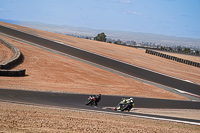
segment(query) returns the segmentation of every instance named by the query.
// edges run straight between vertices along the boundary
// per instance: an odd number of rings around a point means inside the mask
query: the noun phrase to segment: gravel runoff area
[[[25,89],[32,90],[59,91],[85,93],[95,93],[104,92],[101,94],[125,95],[140,96],[157,98],[174,99],[186,100],[188,98],[171,93],[159,88],[128,78],[102,70],[69,58],[67,59],[62,56],[54,54],[38,48],[27,45],[21,42],[4,37],[4,39],[18,47],[24,55],[25,59],[23,63],[16,68],[23,68],[27,69],[27,76],[14,78],[15,77],[0,77],[0,87],[4,88]],[[107,126],[113,127],[111,126],[121,122],[121,118],[125,119],[121,124],[126,128],[122,131],[123,127],[119,125],[114,126],[116,130],[112,129],[113,132],[152,132],[189,132],[194,132],[199,130],[198,126],[183,124],[185,126],[179,126],[179,123],[163,121],[149,120],[137,118],[130,118],[119,116],[108,115],[103,114],[89,113],[89,115],[85,112],[79,112],[79,116],[74,115],[77,111],[73,112],[69,111],[70,115],[64,115],[60,112],[69,112],[66,110],[54,109],[50,108],[34,107],[5,103],[1,103],[1,117],[5,119],[0,119],[0,120],[4,120],[11,123],[16,120],[20,119],[22,123],[31,123],[30,126],[34,126],[34,123],[37,123],[37,120],[50,120],[46,123],[53,123],[55,125],[61,121],[64,123],[65,131],[74,132],[90,131],[92,132],[96,131],[96,127],[100,127],[103,129],[99,132],[104,132]],[[157,110],[149,109],[135,109],[134,112],[140,112],[154,114],[166,114],[169,116],[185,117],[193,119],[194,118],[198,119],[199,110],[167,110],[155,109]],[[35,126],[34,128],[30,127],[26,128],[22,127],[26,124],[16,124],[13,129],[8,123],[4,124],[1,122],[4,128],[6,132],[32,132],[38,132],[47,131],[58,132],[56,131],[64,132],[64,130],[59,130],[60,126],[56,130],[51,129],[46,131],[47,128],[43,128]],[[66,126],[69,121],[73,125],[79,125],[83,126],[88,122],[81,121],[82,125],[75,121],[68,120],[65,116],[69,116],[75,118],[85,119],[84,116],[88,116],[89,120],[92,120],[90,126],[86,126],[86,130],[70,130],[71,128]],[[98,123],[93,125],[92,122],[96,121],[104,116],[108,116],[109,117],[103,120],[102,125]],[[31,112],[33,110],[42,110],[38,116]],[[138,51],[135,49],[135,57],[142,60],[141,55],[138,55]],[[140,126],[133,122],[138,122],[140,120]],[[189,67],[191,72],[193,71],[193,67]],[[197,69],[190,73],[193,75]],[[59,67],[54,67],[57,62]],[[67,71],[64,74],[60,71]],[[155,125],[157,126],[152,126],[152,121]],[[129,127],[127,123],[132,123]],[[111,131],[110,127],[108,129],[109,133]],[[73,126],[76,128],[81,128],[77,126]],[[15,111],[17,114],[14,118]],[[144,58],[148,58],[146,54]],[[48,118],[44,115],[48,114]],[[33,118],[27,119],[29,116]],[[0,131],[4,129],[0,127]],[[10,131],[15,128],[17,130]],[[54,113],[49,114],[47,113],[54,112]],[[108,118],[115,117],[115,119]],[[166,63],[168,62],[164,61],[162,62]],[[60,118],[60,121],[56,118]],[[87,69],[89,66],[90,70]],[[183,69],[180,70],[184,72]],[[59,77],[60,79],[54,77]]]
[[[0,102],[0,132],[4,133],[5,132],[64,132],[110,132],[146,132],[153,133],[151,132],[174,133],[198,133],[200,130],[200,126],[180,123],[166,121],[147,119],[134,117],[120,116],[112,114],[97,113],[88,111],[87,112],[78,110],[61,109],[57,108],[46,107],[30,106],[16,104],[10,103],[6,103]]]

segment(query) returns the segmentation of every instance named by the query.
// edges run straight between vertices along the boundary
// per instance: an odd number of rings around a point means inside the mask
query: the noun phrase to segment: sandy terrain
[[[157,87],[150,85],[106,71],[95,67],[60,55],[54,54],[38,48],[1,36],[4,40],[13,44],[18,47],[24,56],[24,62],[15,68],[14,69],[22,68],[26,70],[27,77],[0,77],[0,88],[6,88],[32,90],[57,91],[66,92],[103,94],[124,95],[158,98],[187,100],[186,98],[166,91]],[[172,122],[143,119],[133,117],[129,118],[121,116],[117,116],[104,114],[98,114],[86,112],[79,112],[48,108],[36,107],[4,103],[0,103],[0,132],[83,132],[162,132],[198,132],[200,127],[193,125],[183,124]],[[194,67],[185,65],[167,60],[164,60],[158,57],[144,53],[144,50],[137,49],[83,39],[76,38],[42,31],[23,28],[32,33],[43,36],[78,47],[127,62],[153,70],[157,71],[181,78],[190,80],[200,84],[200,69]],[[138,112],[173,116],[199,119],[199,110],[168,110],[136,109],[132,111]],[[0,44],[0,57],[5,57],[7,59],[13,56],[11,51],[4,52],[4,46]],[[4,24],[1,21],[0,24]]]
[[[156,132],[169,133],[167,132],[176,133],[190,133],[188,132],[196,133],[200,131],[200,126],[172,122],[156,120],[147,119],[143,119],[135,117],[129,117],[112,115],[97,113],[88,112],[72,111],[61,109],[50,108],[29,106],[20,105],[8,103],[0,103],[0,132],[99,132],[97,133],[106,132],[148,132]]]

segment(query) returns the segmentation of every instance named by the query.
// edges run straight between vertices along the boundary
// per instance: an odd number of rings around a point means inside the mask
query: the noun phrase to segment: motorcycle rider
[[[99,95],[93,95],[91,96],[95,98],[94,103],[96,107],[98,103],[101,99],[101,94],[97,94]]]
[[[101,94],[99,94],[95,96],[96,100],[95,102],[95,106],[97,106],[97,104],[101,99]]]
[[[128,103],[132,102],[134,106],[134,99],[132,98],[130,98],[125,101]]]
[[[134,99],[132,98],[127,99],[123,98],[122,99],[122,100],[119,104],[119,105],[121,109],[123,105],[131,102],[133,103],[132,106],[133,108],[134,104]],[[130,111],[129,109],[128,111]]]

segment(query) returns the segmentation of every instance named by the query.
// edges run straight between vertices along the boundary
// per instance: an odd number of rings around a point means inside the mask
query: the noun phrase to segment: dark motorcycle
[[[95,105],[96,98],[93,96],[89,96],[88,100],[86,101],[85,105],[92,105],[90,106]]]

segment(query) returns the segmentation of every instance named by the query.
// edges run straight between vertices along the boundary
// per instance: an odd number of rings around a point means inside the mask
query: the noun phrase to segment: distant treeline
[[[137,42],[133,40],[129,41],[123,41],[119,39],[115,40],[116,39],[107,38],[106,34],[104,32],[100,33],[95,37],[81,36],[79,36],[71,35],[79,38],[83,38],[93,40],[105,42],[110,43],[126,46],[140,48],[148,49],[152,49],[171,52],[178,53],[180,53],[194,55],[200,56],[200,49],[196,47],[189,47],[179,46],[173,45],[175,46],[169,46],[162,44],[154,43],[150,42],[146,42],[138,43]]]

